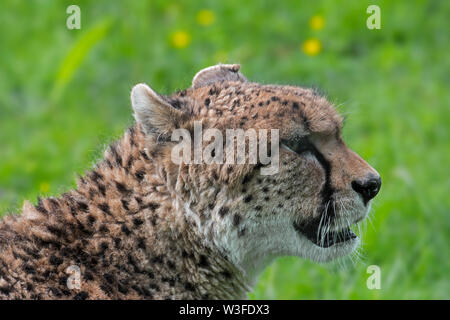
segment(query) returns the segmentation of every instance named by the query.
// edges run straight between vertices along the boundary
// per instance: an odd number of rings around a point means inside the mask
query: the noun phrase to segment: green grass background
[[[132,121],[129,93],[134,84],[144,81],[163,94],[189,86],[193,75],[200,69],[218,62],[241,63],[243,72],[250,80],[266,83],[294,84],[320,87],[348,118],[343,135],[350,146],[373,165],[382,174],[383,186],[374,204],[373,223],[366,228],[363,258],[342,268],[337,265],[319,265],[296,258],[280,258],[262,274],[250,298],[261,299],[371,299],[450,298],[449,260],[450,226],[449,164],[450,86],[450,1],[389,1],[385,0],[323,1],[209,1],[19,1],[1,0],[0,5],[0,212],[17,212],[25,199],[35,200],[38,195],[56,195],[73,187],[76,173],[82,174],[101,154],[104,144],[119,136]],[[73,2],[81,7],[82,30],[67,30],[66,25],[66,7]],[[372,3],[381,7],[381,30],[368,30],[366,9]],[[374,264],[381,267],[381,290],[368,290],[366,267]],[[318,38],[323,48],[317,56],[309,56],[301,51],[301,44],[308,38]],[[190,35],[190,43],[184,48],[174,48],[169,37],[178,29]],[[212,10],[216,19],[211,25],[201,26],[195,16],[202,9]],[[312,30],[307,23],[313,15],[320,15],[326,20],[323,30]]]

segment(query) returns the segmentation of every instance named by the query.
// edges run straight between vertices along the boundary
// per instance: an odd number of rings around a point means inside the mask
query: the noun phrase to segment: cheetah
[[[39,198],[36,205],[25,201],[21,215],[7,215],[0,221],[0,299],[238,299],[246,297],[259,273],[278,256],[296,256],[319,262],[326,262],[352,253],[361,242],[349,228],[365,218],[381,185],[380,175],[358,155],[347,147],[341,137],[342,119],[330,102],[314,90],[290,85],[264,85],[250,82],[240,71],[240,66],[219,64],[202,70],[195,75],[191,87],[168,96],[159,94],[143,83],[132,88],[131,99],[135,122],[120,139],[106,149],[103,159],[78,179],[76,188],[57,197]],[[279,144],[279,171],[272,175],[261,175],[263,164],[173,163],[170,152],[176,144],[171,138],[173,131],[181,127],[192,133],[193,121],[200,121],[204,128],[215,128],[222,132],[230,128],[279,129],[279,140],[271,139],[268,143]],[[78,276],[79,286],[69,286],[74,276]],[[69,273],[76,268],[77,274]]]

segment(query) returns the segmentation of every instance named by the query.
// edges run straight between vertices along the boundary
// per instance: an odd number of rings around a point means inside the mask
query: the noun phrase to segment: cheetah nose
[[[365,204],[377,195],[380,189],[381,185],[381,180],[380,176],[376,176],[372,174],[369,175],[369,176],[362,180],[355,180],[351,183],[353,190],[360,194],[362,197]]]

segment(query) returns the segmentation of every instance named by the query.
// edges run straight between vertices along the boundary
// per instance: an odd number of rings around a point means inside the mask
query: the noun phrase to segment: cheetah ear
[[[172,106],[169,102],[165,101],[162,97],[145,84],[141,83],[134,86],[131,93],[131,97],[132,107],[134,111],[134,116],[137,122],[141,124],[145,132],[148,134],[156,133],[160,135],[169,135],[174,129],[179,128],[185,117],[184,113]]]
[[[220,81],[238,81],[247,82],[247,79],[239,72],[240,66],[239,64],[219,64],[200,70],[194,77],[192,83],[192,87],[196,88],[204,86]]]

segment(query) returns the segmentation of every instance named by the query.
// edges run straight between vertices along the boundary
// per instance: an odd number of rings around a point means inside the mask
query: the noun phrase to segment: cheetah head
[[[350,228],[364,219],[370,210],[371,202],[380,189],[381,183],[379,174],[359,156],[347,147],[341,137],[342,120],[332,104],[313,90],[293,86],[265,85],[249,82],[239,71],[239,65],[218,65],[201,70],[193,79],[192,87],[170,96],[159,95],[146,85],[140,84],[134,87],[131,97],[136,120],[142,126],[149,139],[148,147],[159,157],[160,170],[173,194],[179,213],[199,233],[206,244],[216,247],[235,264],[249,274],[256,273],[276,257],[284,255],[300,256],[319,262],[326,262],[349,254],[357,248],[361,241]],[[212,129],[226,137],[227,129],[239,129],[271,132],[267,137],[268,149],[277,151],[276,174],[261,174],[267,163],[230,163],[191,161],[173,162],[173,154],[180,141],[173,141],[175,130],[182,128],[195,141],[195,123],[201,123],[203,129]],[[214,146],[221,146],[225,140],[202,136],[204,141],[198,142],[204,153],[214,155],[215,151],[211,146],[212,141],[219,142]],[[192,160],[194,151],[194,146],[187,158]],[[242,143],[249,150],[249,139]]]

